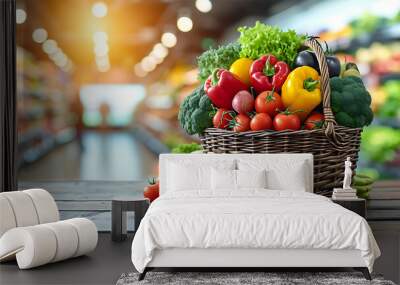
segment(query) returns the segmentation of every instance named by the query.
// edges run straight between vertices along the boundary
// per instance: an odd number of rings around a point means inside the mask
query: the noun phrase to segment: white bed
[[[132,246],[132,262],[143,278],[148,269],[156,267],[333,267],[352,267],[364,269],[364,273],[368,278],[375,259],[381,254],[367,223],[362,217],[332,202],[328,198],[312,194],[312,156],[308,154],[260,154],[244,155],[240,154],[228,155],[169,155],[160,155],[160,189],[161,195],[150,207],[137,230]],[[226,177],[219,182],[224,184],[230,172],[237,173],[235,188],[215,188],[215,172],[221,177]],[[267,172],[266,177],[267,183],[265,187],[237,188],[240,183],[254,186],[264,168]],[[239,173],[248,173],[249,180],[243,182],[239,182]],[[208,169],[211,164],[215,170]],[[235,172],[231,169],[240,169]]]

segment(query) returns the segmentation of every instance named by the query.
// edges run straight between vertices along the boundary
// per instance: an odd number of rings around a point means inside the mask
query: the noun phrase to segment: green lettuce
[[[254,27],[248,27],[244,26],[239,28],[240,36],[238,40],[241,46],[240,56],[249,58],[256,59],[265,54],[272,54],[279,60],[283,61],[292,66],[296,56],[306,37],[305,35],[299,35],[293,30],[283,31],[277,27],[264,24],[257,21]]]

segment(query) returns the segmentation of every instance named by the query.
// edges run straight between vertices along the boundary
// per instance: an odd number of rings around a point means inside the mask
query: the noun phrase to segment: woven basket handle
[[[321,75],[320,76],[320,88],[322,93],[323,111],[325,119],[324,127],[326,136],[330,139],[332,143],[336,145],[340,145],[340,139],[335,132],[335,127],[336,123],[335,118],[331,109],[330,87],[328,66],[326,60],[324,52],[319,42],[314,38],[311,37],[305,41],[304,45],[312,49],[315,53],[319,66]]]

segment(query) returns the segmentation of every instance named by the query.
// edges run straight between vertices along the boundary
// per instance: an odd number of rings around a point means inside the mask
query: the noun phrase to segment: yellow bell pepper
[[[249,75],[250,68],[253,62],[254,61],[248,58],[240,58],[233,62],[232,64],[229,71],[234,74],[244,83],[249,86],[250,86],[250,73]]]
[[[282,87],[281,96],[283,104],[288,110],[297,114],[303,122],[307,117],[321,102],[321,95],[319,79],[319,74],[314,68],[307,66],[303,66],[295,69],[289,74],[283,86]]]

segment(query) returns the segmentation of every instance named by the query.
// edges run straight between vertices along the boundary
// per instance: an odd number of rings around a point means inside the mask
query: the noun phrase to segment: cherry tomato
[[[254,131],[264,130],[271,129],[272,127],[272,120],[270,116],[266,113],[257,113],[251,120],[250,125],[250,129]]]
[[[280,113],[275,116],[273,121],[273,125],[275,129],[275,130],[279,131],[286,130],[299,130],[301,126],[301,121],[298,115],[286,111],[281,113]]]
[[[259,94],[256,98],[255,103],[255,109],[257,113],[266,113],[270,115],[272,117],[276,116],[277,113],[284,110],[284,106],[281,99],[280,95],[278,93],[270,91],[264,91]]]
[[[213,126],[216,128],[225,129],[229,126],[229,122],[233,119],[232,115],[232,111],[230,111],[226,109],[220,108],[216,113],[213,118]]]
[[[309,130],[318,129],[322,128],[324,121],[324,115],[321,114],[316,112],[314,112],[306,119],[305,124],[305,128]]]
[[[237,132],[241,132],[248,131],[250,128],[250,118],[246,115],[242,114],[238,114],[235,118],[235,126],[233,127],[233,131]]]
[[[159,196],[159,182],[154,183],[156,184],[152,184],[145,187],[144,192],[144,197],[149,199],[150,201],[151,202],[158,198]]]

